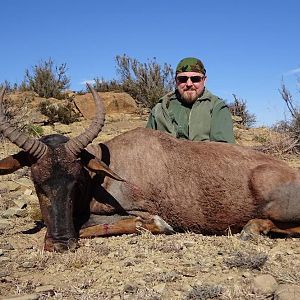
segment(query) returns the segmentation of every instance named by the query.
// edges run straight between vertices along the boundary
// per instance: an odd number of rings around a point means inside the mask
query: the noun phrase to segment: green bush
[[[44,115],[48,117],[48,120],[50,124],[54,124],[55,122],[59,122],[63,124],[69,124],[79,120],[80,114],[74,111],[72,102],[70,101],[64,104],[53,104],[48,100],[41,102],[39,105],[40,112]]]
[[[94,88],[99,92],[123,92],[124,90],[122,84],[121,84],[116,80],[115,79],[111,80],[106,80],[102,77],[103,78],[96,78],[94,79],[95,83],[94,84]]]
[[[56,66],[51,58],[46,61],[42,61],[38,64],[33,67],[31,73],[27,68],[25,71],[25,80],[21,85],[23,90],[25,89],[32,90],[37,93],[41,97],[48,98],[53,97],[57,99],[61,99],[64,98],[63,91],[69,87],[70,81],[69,77],[66,74],[67,70],[66,63]]]
[[[128,57],[125,54],[116,56],[117,68],[117,73],[119,74],[124,91],[128,92],[136,100],[146,106],[152,108],[158,100],[162,96],[173,89],[174,85],[174,72],[172,68],[169,64],[165,63],[162,65],[158,64],[155,58],[149,60],[145,63],[141,63],[136,59]]]
[[[166,63],[162,65],[158,64],[155,58],[149,60],[145,63],[141,63],[136,59],[130,57],[124,54],[123,56],[117,55],[115,59],[117,66],[117,73],[120,78],[119,81],[115,80],[106,81],[102,78],[96,78],[94,86],[98,92],[104,92],[109,91],[126,92],[132,96],[136,101],[144,106],[152,108],[156,103],[160,97],[172,90],[174,87],[174,72],[170,65]]]
[[[44,134],[44,131],[42,127],[38,125],[30,124],[29,123],[26,127],[26,131],[28,132],[30,136],[33,136],[39,138]]]

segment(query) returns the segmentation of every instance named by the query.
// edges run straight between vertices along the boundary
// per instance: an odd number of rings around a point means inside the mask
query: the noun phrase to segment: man
[[[169,93],[160,99],[151,112],[146,127],[166,132],[178,138],[201,141],[213,141],[234,143],[233,127],[231,114],[226,104],[219,98],[211,93],[205,88],[206,76],[206,71],[202,62],[196,58],[189,57],[181,60],[177,66],[176,71],[176,88],[174,92]]]

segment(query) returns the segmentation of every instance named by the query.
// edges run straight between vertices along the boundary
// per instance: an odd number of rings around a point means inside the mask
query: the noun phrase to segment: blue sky
[[[232,93],[247,101],[249,111],[257,116],[257,125],[271,126],[274,122],[290,117],[278,91],[282,78],[300,104],[300,94],[297,90],[297,76],[300,76],[300,41],[299,37],[300,19],[300,0],[254,0],[250,1],[236,0],[208,0],[173,1],[153,0],[149,1],[127,0],[104,1],[90,0],[50,0],[3,0],[1,6],[0,83],[6,80],[12,83],[23,81],[25,69],[29,69],[36,64],[51,57],[57,65],[67,62],[68,74],[71,79],[71,89],[80,90],[84,88],[82,82],[98,77],[109,79],[117,78],[115,56],[125,54],[142,62],[155,57],[159,63],[167,62],[175,69],[178,62],[182,57],[193,56],[201,58],[206,67],[208,76],[207,87],[210,91],[229,102],[233,101]]]

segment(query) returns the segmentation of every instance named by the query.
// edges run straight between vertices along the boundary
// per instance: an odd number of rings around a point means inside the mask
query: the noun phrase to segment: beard
[[[202,93],[204,91],[197,91],[193,89],[187,89],[189,90],[185,90],[180,93],[181,95],[181,97],[186,103],[191,104],[195,102]]]

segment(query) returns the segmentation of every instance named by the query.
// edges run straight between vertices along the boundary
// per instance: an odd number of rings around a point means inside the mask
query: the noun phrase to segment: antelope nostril
[[[73,238],[72,239],[64,240],[58,240],[48,239],[45,241],[44,250],[52,252],[60,252],[60,253],[68,251],[74,251],[78,248],[78,244],[77,239]]]
[[[53,246],[54,250],[54,251],[59,252],[71,251],[75,251],[78,247],[78,245],[77,240],[73,239],[72,239],[65,242],[54,242]]]

